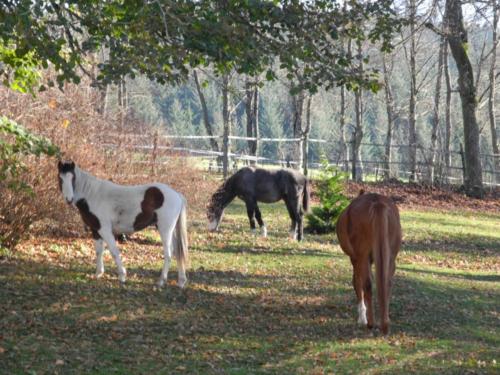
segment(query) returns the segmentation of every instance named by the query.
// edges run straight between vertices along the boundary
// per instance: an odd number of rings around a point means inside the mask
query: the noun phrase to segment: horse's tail
[[[373,242],[372,246],[376,272],[376,282],[378,298],[381,314],[381,329],[384,335],[388,333],[389,321],[389,309],[390,269],[390,263],[391,253],[389,245],[389,208],[384,202],[375,202],[371,208],[371,216],[373,231]]]
[[[303,195],[302,199],[302,203],[303,209],[305,213],[309,212],[310,200],[310,184],[308,179],[306,177],[305,181]]]
[[[174,250],[177,261],[179,265],[185,267],[188,262],[188,245],[187,222],[187,203],[185,198],[181,195],[182,201],[182,208],[176,223],[175,232]]]

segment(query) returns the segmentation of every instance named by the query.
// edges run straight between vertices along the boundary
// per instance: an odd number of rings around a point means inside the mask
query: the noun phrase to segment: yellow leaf
[[[57,103],[55,99],[50,99],[48,103],[49,108],[51,109],[55,109],[57,107]]]
[[[69,125],[70,123],[70,121],[66,119],[64,121],[63,119],[62,127],[66,129]]]

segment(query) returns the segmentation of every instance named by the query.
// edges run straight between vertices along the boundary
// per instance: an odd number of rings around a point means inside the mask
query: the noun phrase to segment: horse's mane
[[[219,207],[223,208],[226,202],[223,202],[226,197],[231,189],[236,173],[222,183],[213,194],[207,207],[210,211],[219,206]]]
[[[75,171],[76,183],[77,184],[79,193],[84,196],[88,197],[92,196],[99,191],[100,187],[105,180],[100,179],[87,172],[83,170],[78,167],[75,167]]]

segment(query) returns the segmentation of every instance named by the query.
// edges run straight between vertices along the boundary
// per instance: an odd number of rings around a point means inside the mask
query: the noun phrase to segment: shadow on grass
[[[114,277],[100,281],[85,277],[91,268],[71,266],[69,270],[47,263],[39,263],[15,259],[2,262],[0,278],[0,308],[3,355],[3,368],[10,373],[30,371],[77,373],[84,371],[111,373],[160,371],[166,373],[187,372],[212,373],[244,371],[250,373],[293,371],[304,360],[304,343],[350,342],[353,338],[368,338],[365,331],[354,327],[354,292],[332,278],[324,287],[317,287],[315,278],[307,279],[285,273],[272,276],[200,269],[189,272],[192,286],[183,291],[170,285],[160,292],[132,279],[122,288]],[[495,351],[499,343],[491,329],[497,325],[495,311],[499,310],[500,293],[474,290],[466,284],[460,287],[400,275],[395,281],[394,294],[391,310],[394,331],[422,338],[454,340],[458,348],[474,343]],[[160,273],[130,268],[131,274],[156,279]],[[369,355],[373,349],[369,345],[351,348],[354,353]],[[243,293],[246,287],[259,288],[257,293]],[[358,370],[369,369],[370,363],[359,363]],[[411,355],[416,349],[400,348]],[[339,360],[336,367],[341,371],[344,364]]]
[[[252,243],[245,244],[237,243],[239,244],[228,243],[223,246],[205,247],[198,249],[198,251],[209,252],[213,252],[225,254],[239,254],[262,255],[266,255],[303,256],[334,257],[338,256],[337,254],[320,250],[303,248],[303,249],[283,246],[279,248],[259,245],[252,246]]]
[[[488,237],[474,236],[475,237],[461,240],[431,241],[421,241],[405,240],[402,249],[409,251],[436,252],[448,253],[449,252],[462,253],[466,255],[473,255],[496,256],[500,255],[500,250],[498,250],[498,241],[492,239]],[[467,236],[472,237],[472,234]]]
[[[435,270],[431,270],[417,269],[413,267],[400,267],[400,269],[409,272],[423,274],[436,275],[446,277],[468,280],[483,282],[487,282],[500,283],[500,275],[490,274],[483,275],[479,274],[474,274],[462,272],[446,272]]]

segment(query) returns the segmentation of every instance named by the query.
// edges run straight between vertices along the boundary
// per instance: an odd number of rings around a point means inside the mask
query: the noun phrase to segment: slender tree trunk
[[[493,169],[495,181],[500,184],[500,154],[496,129],[495,106],[495,89],[496,79],[495,75],[496,63],[497,41],[497,32],[499,13],[498,15],[499,10],[496,4],[498,0],[492,0],[493,12],[492,42],[491,63],[489,73],[489,83],[490,87],[488,101],[488,109],[493,155]]]
[[[252,104],[253,98],[253,91],[251,82],[247,79],[245,83],[245,101],[246,123],[246,133],[247,137],[254,137],[253,128],[254,130],[253,121],[253,108]],[[247,142],[249,155],[252,155],[252,151],[254,148],[254,141],[248,140]]]
[[[118,86],[118,90],[117,95],[118,95],[119,117],[121,130],[123,133],[124,129],[125,123],[125,118],[127,114],[128,108],[128,98],[127,93],[126,82],[124,78],[123,78],[119,81]]]
[[[347,146],[345,133],[346,131],[345,127],[346,123],[346,90],[345,85],[340,85],[340,116],[339,120],[340,126],[339,133],[339,161],[342,163],[344,172],[348,172],[349,168],[349,158]],[[348,57],[350,57],[351,53],[352,45],[352,41],[349,39],[347,46]],[[344,1],[344,10],[345,12],[347,4]],[[344,42],[342,42],[342,53],[344,50]]]
[[[260,137],[259,130],[259,90],[258,85],[255,85],[253,92],[252,119],[253,130],[252,128],[253,135],[256,139],[253,144],[253,147],[251,151],[253,156],[257,157],[259,150],[259,135]]]
[[[449,45],[445,44],[443,55],[444,59],[444,74],[446,86],[445,118],[445,133],[444,156],[445,160],[444,161],[446,169],[446,176],[450,176],[451,172],[451,151],[450,153],[451,141],[452,126],[451,119],[451,99],[452,91],[450,75],[449,71],[448,50],[448,46]]]
[[[339,120],[340,124],[339,135],[339,159],[343,166],[343,170],[347,172],[348,170],[348,158],[346,141],[345,136],[346,111],[346,98],[345,87],[343,84],[340,88],[340,116]]]
[[[352,179],[356,181],[363,181],[363,168],[361,158],[361,144],[363,137],[363,105],[362,96],[363,92],[361,88],[357,88],[359,89],[355,93],[355,128],[353,136],[352,159]],[[362,47],[361,43],[358,43],[358,56],[361,57],[362,55]],[[364,73],[363,72],[363,62],[360,58],[359,67],[360,74]]]
[[[97,110],[99,114],[101,114],[104,118],[107,115],[108,103],[109,86],[107,83],[104,87],[100,88],[99,93],[100,99],[99,101]]]
[[[476,117],[477,102],[476,99],[476,89],[474,85],[473,69],[467,51],[467,32],[464,26],[461,2],[460,0],[446,0],[445,17],[449,30],[447,35],[449,46],[457,66],[459,91],[462,104],[462,109],[464,133],[464,146],[466,174],[465,189],[468,196],[481,198],[484,194],[482,176],[482,169],[480,157],[479,136],[479,130]]]
[[[440,113],[439,111],[441,92],[441,82],[443,70],[444,60],[445,47],[447,42],[445,37],[442,37],[440,45],[438,63],[438,73],[436,79],[436,83],[434,99],[434,106],[432,118],[431,145],[431,149],[432,155],[431,154],[429,177],[431,185],[434,183],[435,175],[436,152],[437,134],[439,123],[439,117]]]
[[[209,114],[207,106],[205,97],[200,85],[198,75],[196,70],[193,70],[193,73],[195,84],[200,101],[201,106],[202,108],[203,120],[206,131],[208,136],[213,136],[212,124],[210,123]],[[210,144],[212,150],[218,152],[219,150],[219,146],[217,140],[213,138],[210,138]]]
[[[386,56],[384,53],[383,60],[384,80],[385,98],[386,102],[387,120],[388,122],[387,127],[385,147],[384,160],[384,171],[383,175],[385,180],[389,180],[392,176],[391,170],[392,152],[392,134],[394,126],[395,113],[394,108],[394,100],[392,90],[390,83],[390,79],[389,72],[387,68]]]
[[[309,136],[311,128],[311,109],[312,95],[308,95],[306,106],[306,127],[302,133],[303,137],[303,142],[302,146],[303,150],[302,152],[303,160],[302,164],[304,176],[308,176],[308,167],[309,145]]]
[[[410,0],[409,6],[410,18],[410,61],[409,65],[410,69],[410,88],[409,111],[409,141],[408,150],[409,154],[408,156],[410,172],[409,179],[411,183],[416,181],[416,145],[417,141],[416,126],[416,58],[415,22],[416,15],[416,7],[415,0]]]
[[[228,176],[229,166],[229,154],[231,151],[231,143],[229,137],[231,134],[231,125],[229,107],[229,74],[224,74],[222,78],[222,101],[223,106],[222,110],[223,120],[223,144],[222,148],[223,156],[223,176],[225,180]]]
[[[293,137],[301,140],[298,143],[294,145],[294,159],[296,162],[295,168],[300,169],[303,158],[302,151],[303,153],[302,144],[302,132],[303,112],[303,108],[305,96],[304,92],[300,90],[300,92],[293,96],[292,97],[292,103],[294,116],[293,117]]]

